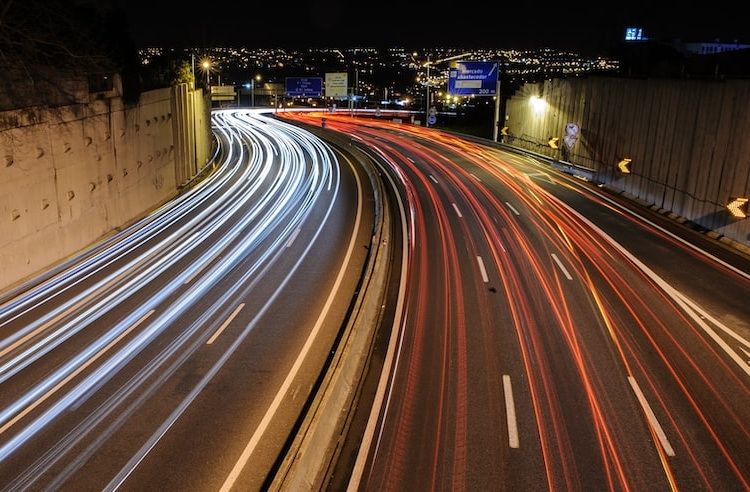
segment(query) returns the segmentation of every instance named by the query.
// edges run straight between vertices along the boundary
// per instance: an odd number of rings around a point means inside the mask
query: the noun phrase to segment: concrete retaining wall
[[[206,105],[200,91],[189,91],[185,85],[142,93],[138,106],[126,108],[119,97],[96,100],[88,103],[52,108],[37,107],[0,113],[0,290],[5,288],[87,246],[98,238],[136,218],[175,195],[178,186],[195,174],[206,163],[210,149],[210,127]]]
[[[506,123],[512,135],[505,142],[597,170],[597,180],[616,190],[626,192],[744,244],[750,244],[750,220],[735,220],[724,209],[731,197],[750,195],[750,81],[726,81],[722,82],[601,78],[546,81],[538,84],[527,84],[508,102]],[[571,121],[580,126],[580,137],[571,149],[553,150],[546,144],[550,137],[559,137],[562,148],[566,125]],[[630,176],[616,172],[616,162],[625,157],[632,159]],[[535,111],[529,101],[533,95],[546,101],[546,109]]]

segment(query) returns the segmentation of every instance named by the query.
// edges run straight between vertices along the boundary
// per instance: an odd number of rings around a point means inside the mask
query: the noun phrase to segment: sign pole
[[[430,56],[428,53],[427,57],[426,70],[426,95],[425,118],[425,127],[429,127],[428,118],[429,120],[430,96],[430,87],[429,83],[430,69]]]
[[[357,105],[358,83],[358,69],[355,69],[355,84],[353,90],[353,103],[352,101],[353,114],[356,114]]]
[[[496,101],[494,115],[493,141],[498,142],[498,133],[500,124],[500,120],[501,88],[500,62],[498,61],[497,71],[498,69],[497,77],[495,93]]]

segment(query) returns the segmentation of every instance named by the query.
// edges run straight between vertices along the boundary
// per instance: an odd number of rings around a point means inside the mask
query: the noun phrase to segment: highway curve
[[[373,406],[361,405],[368,424],[349,438],[359,449],[355,460],[344,460],[335,475],[356,490],[748,490],[750,486],[750,278],[750,263],[745,259],[681,227],[528,158],[444,132],[326,113],[328,129],[347,135],[373,157],[394,180],[403,206],[408,241],[404,308],[394,326]],[[319,126],[321,114],[286,115]]]
[[[287,440],[330,351],[348,309],[365,261],[374,222],[372,190],[365,174],[351,164],[348,157],[307,132],[259,114],[239,110],[214,112],[213,125],[219,147],[211,176],[141,220],[0,299],[0,487],[5,490],[34,489],[103,490],[123,489],[206,490],[260,488]]]

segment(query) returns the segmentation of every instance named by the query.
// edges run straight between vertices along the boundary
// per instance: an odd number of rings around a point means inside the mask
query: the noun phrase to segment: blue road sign
[[[318,77],[287,77],[285,81],[285,95],[291,97],[322,97],[323,87],[322,78]]]
[[[435,115],[429,115],[427,119],[427,123],[430,125],[435,125],[437,120]]]
[[[476,96],[495,96],[498,73],[498,62],[468,62],[456,62],[455,67],[451,67],[449,72],[448,89],[449,94],[463,96],[475,95]]]

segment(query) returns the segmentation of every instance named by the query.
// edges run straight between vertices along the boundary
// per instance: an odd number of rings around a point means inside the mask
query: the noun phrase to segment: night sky
[[[705,41],[713,40],[750,42],[749,22],[737,9],[724,2],[703,3],[704,7],[694,9],[678,4],[653,6],[658,2],[611,2],[593,3],[561,1],[555,3],[506,1],[472,3],[468,0],[450,2],[376,1],[311,0],[304,2],[285,0],[262,0],[201,2],[201,8],[190,7],[187,2],[143,0],[115,0],[125,12],[132,35],[138,46],[190,46],[307,47],[398,46],[415,47],[426,46],[497,47],[543,47],[568,48],[594,52],[611,47],[621,39],[625,25],[640,25],[651,38]]]

